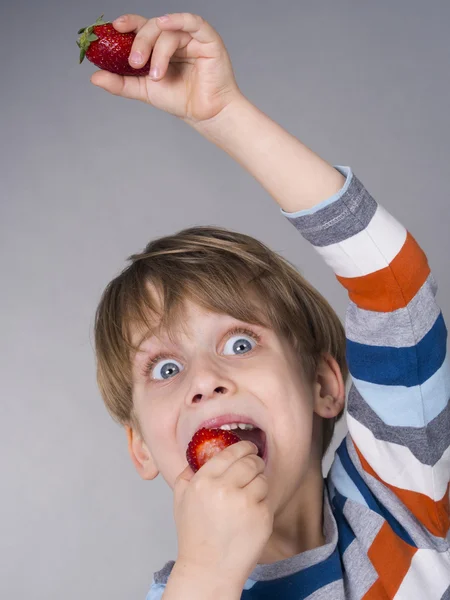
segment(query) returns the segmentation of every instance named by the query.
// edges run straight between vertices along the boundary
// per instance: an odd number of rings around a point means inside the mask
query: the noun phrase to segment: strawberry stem
[[[103,13],[96,21],[95,23],[85,28],[81,28],[78,32],[80,36],[76,43],[80,47],[79,64],[81,64],[91,43],[99,39],[94,32],[94,27],[106,24],[111,22],[103,22]]]

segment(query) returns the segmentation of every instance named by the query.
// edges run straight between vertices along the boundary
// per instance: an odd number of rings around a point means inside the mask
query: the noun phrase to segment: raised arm
[[[254,177],[272,197],[285,212],[292,213],[313,207],[339,191],[345,183],[345,177],[338,171],[260,110],[243,96],[239,96],[235,101],[227,106],[217,117],[201,123],[190,123],[192,127],[232,157]]]
[[[350,301],[346,319],[347,359],[353,382],[349,397],[347,419],[351,440],[352,460],[359,464],[364,473],[378,480],[392,491],[434,536],[445,537],[449,529],[450,427],[450,370],[446,347],[447,332],[442,313],[435,299],[437,287],[424,253],[411,234],[374,199],[348,167],[331,166],[247,101],[243,99],[223,112],[217,120],[202,126],[200,132],[234,158],[255,177],[279,205],[282,213],[314,247],[333,270],[338,280],[347,290]],[[347,446],[342,445],[337,459],[351,468]],[[350,486],[363,488],[355,473]],[[356,491],[355,495],[367,504],[371,502]],[[342,474],[346,466],[338,464]]]

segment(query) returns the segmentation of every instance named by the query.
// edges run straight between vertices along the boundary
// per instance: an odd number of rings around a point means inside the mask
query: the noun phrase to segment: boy
[[[280,206],[281,212],[320,253],[350,295],[345,338],[338,320],[324,299],[285,261],[251,237],[218,228],[195,227],[150,243],[142,254],[131,256],[132,264],[107,286],[97,311],[96,342],[99,386],[111,415],[126,427],[131,458],[144,480],[161,474],[174,491],[174,511],[178,537],[178,557],[156,573],[147,600],[272,599],[450,599],[449,496],[450,448],[450,378],[444,319],[435,299],[436,289],[426,258],[412,236],[372,198],[349,167],[329,165],[253,106],[238,89],[226,49],[216,31],[199,16],[179,12],[161,20],[129,15],[113,25],[120,31],[137,32],[129,62],[139,68],[153,50],[150,77],[123,77],[100,71],[90,80],[115,95],[141,100],[177,116],[231,155],[262,184]],[[240,441],[217,454],[194,474],[186,465],[185,450],[190,439],[200,427],[236,426],[240,423],[256,426],[255,434],[264,444],[263,454],[249,441]],[[343,347],[353,380],[346,414],[349,432],[340,446],[327,479],[323,481],[320,462],[344,405],[346,370]]]

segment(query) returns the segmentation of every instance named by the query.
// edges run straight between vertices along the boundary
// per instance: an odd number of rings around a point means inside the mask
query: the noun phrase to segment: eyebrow
[[[168,337],[166,332],[159,325],[154,327],[147,329],[138,341],[138,346],[136,347],[140,350],[143,343],[147,341],[153,337],[160,338],[165,336]],[[268,329],[262,325],[254,324],[230,316],[231,319],[239,325],[258,328],[263,329]],[[174,336],[175,340],[179,340],[179,336],[175,334]]]

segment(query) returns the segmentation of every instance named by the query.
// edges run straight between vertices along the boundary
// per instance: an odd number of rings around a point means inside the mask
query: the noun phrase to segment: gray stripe
[[[167,562],[166,563],[162,569],[157,572],[153,573],[154,579],[156,584],[167,584],[168,579],[171,573],[173,567],[175,563],[175,561],[171,560]]]
[[[349,600],[361,600],[379,577],[374,567],[365,553],[361,551],[361,546],[356,538],[347,548],[342,558],[347,577],[346,594],[345,598]]]
[[[306,597],[305,600],[346,600],[351,597],[345,595],[343,580],[339,579],[323,587],[322,587]],[[354,600],[360,600],[360,595]]]
[[[357,501],[351,499],[347,499],[344,505],[343,513],[353,532],[357,538],[359,547],[361,551],[367,554],[380,530],[385,523],[385,519],[365,505]]]
[[[450,586],[449,586],[444,594],[441,599],[442,600],[450,600]]]
[[[440,309],[435,300],[437,285],[431,272],[427,279],[415,296],[406,307],[390,312],[385,313],[361,309],[351,301],[348,307],[346,317],[346,335],[349,340],[366,345],[379,346],[387,346],[399,348],[413,346],[420,342],[433,326],[440,313]]]
[[[448,551],[448,545],[445,539],[435,536],[428,531],[417,519],[401,500],[396,496],[394,492],[376,478],[370,475],[363,469],[355,449],[350,435],[347,434],[346,441],[346,445],[353,464],[369,489],[382,506],[384,506],[389,511],[408,533],[418,548],[434,550],[440,552]],[[345,505],[349,504],[349,511],[358,504],[356,503],[347,501]],[[346,517],[349,521],[350,516],[346,513]]]
[[[377,203],[372,197],[358,178],[353,173],[347,189],[339,199],[313,214],[290,218],[286,217],[300,232],[304,238],[315,246],[325,246],[340,242],[351,237],[365,229],[370,222],[377,208]]]
[[[389,442],[407,447],[416,458],[424,465],[434,466],[450,445],[450,401],[443,410],[425,427],[418,428],[387,425],[364,400],[353,383],[348,398],[348,413],[372,432],[376,438],[382,441]]]

